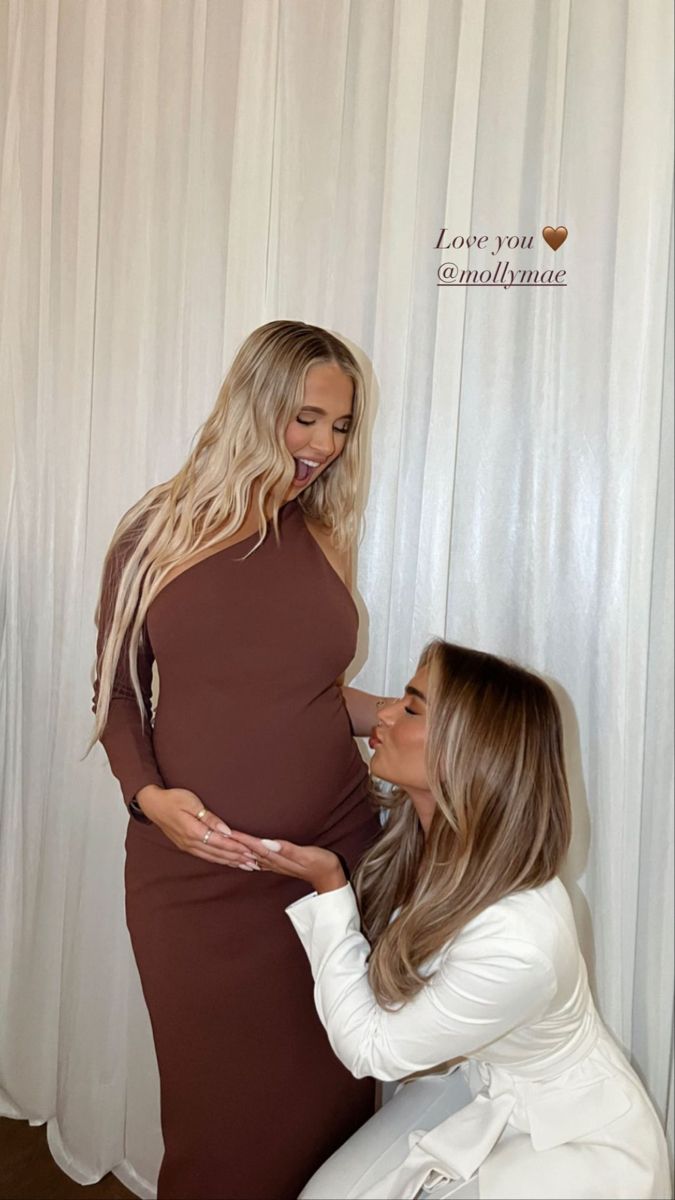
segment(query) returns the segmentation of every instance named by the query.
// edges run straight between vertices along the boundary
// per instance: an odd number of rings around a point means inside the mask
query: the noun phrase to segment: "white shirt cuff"
[[[333,931],[337,927],[346,931],[355,918],[357,929],[360,925],[360,916],[355,894],[351,885],[348,881],[344,886],[322,893],[313,892],[291,903],[285,910],[297,932],[305,944],[317,925],[321,926],[325,921]]]

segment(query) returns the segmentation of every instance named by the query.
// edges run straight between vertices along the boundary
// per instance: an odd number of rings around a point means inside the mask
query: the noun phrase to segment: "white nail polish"
[[[268,849],[275,852],[279,852],[281,849],[281,845],[278,841],[271,839],[262,838],[261,841],[264,846]]]
[[[251,871],[257,869],[253,866],[250,866],[246,864],[240,863],[241,864],[236,864],[240,867],[238,868],[247,871]]]

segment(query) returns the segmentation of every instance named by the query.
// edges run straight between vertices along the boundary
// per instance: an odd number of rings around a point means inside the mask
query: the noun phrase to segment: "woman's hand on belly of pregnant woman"
[[[336,890],[345,886],[347,881],[340,859],[335,853],[319,846],[301,846],[284,840],[262,839],[237,831],[232,831],[232,837],[253,852],[257,861],[262,869],[300,879],[311,884],[318,893]]]
[[[197,795],[188,789],[178,788],[161,788],[155,785],[148,785],[138,790],[136,798],[143,812],[180,850],[208,861],[251,871],[260,869],[252,852],[229,836],[231,830],[219,817],[205,808]]]

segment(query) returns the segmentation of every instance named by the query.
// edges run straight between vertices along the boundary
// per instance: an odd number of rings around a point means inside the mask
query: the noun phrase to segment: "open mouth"
[[[293,482],[296,484],[303,484],[316,475],[322,464],[315,462],[316,461],[300,458],[294,458],[295,464],[295,476]]]

